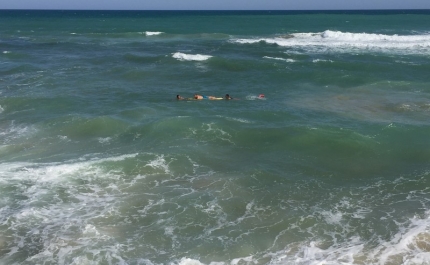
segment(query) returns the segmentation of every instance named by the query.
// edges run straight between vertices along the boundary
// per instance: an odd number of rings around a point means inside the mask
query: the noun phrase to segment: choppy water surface
[[[0,11],[0,264],[233,264],[430,264],[430,140],[430,37],[428,11],[371,12],[188,12]],[[235,100],[176,100],[174,96],[192,97],[195,93],[221,97],[229,93]]]

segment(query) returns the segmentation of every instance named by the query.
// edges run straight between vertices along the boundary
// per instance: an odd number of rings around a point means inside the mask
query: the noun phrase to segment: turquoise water
[[[302,12],[206,12],[32,11],[0,11],[0,264],[198,264],[430,264],[430,22],[427,11]],[[191,98],[195,93],[221,97],[228,92],[235,100],[175,100],[176,94]]]

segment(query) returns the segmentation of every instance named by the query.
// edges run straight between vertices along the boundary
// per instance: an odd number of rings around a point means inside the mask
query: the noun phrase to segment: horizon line
[[[268,11],[273,12],[296,11],[430,11],[430,8],[411,8],[405,9],[401,8],[379,9],[322,9],[60,9],[54,8],[50,9],[40,8],[29,8],[31,9],[23,8],[0,8],[0,11],[14,11],[12,10],[21,11],[203,11],[207,12],[208,11],[215,11],[213,12],[221,11],[225,12],[226,11]]]

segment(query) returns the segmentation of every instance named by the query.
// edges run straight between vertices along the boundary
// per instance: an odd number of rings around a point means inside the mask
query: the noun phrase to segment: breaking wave
[[[300,48],[306,47],[307,48],[314,47],[315,49],[327,51],[327,50],[344,51],[360,51],[399,52],[417,54],[430,54],[430,34],[418,35],[390,35],[370,33],[355,33],[327,30],[326,31],[317,33],[296,33],[288,35],[271,38],[262,38],[234,39],[230,41],[241,44],[252,44],[262,42],[269,44],[275,44],[283,47]]]
[[[209,59],[214,56],[207,55],[195,54],[186,54],[178,52],[177,52],[173,54],[172,57],[181,61],[204,61]]]

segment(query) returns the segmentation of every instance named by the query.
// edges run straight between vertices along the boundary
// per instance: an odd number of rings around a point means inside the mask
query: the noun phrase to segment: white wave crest
[[[288,59],[283,58],[275,57],[264,56],[263,58],[265,59],[269,59],[276,60],[285,61],[291,63],[296,62],[295,60],[287,58]]]
[[[335,61],[331,60],[317,59],[315,59],[311,62],[315,63],[324,62],[328,62],[332,63]]]
[[[163,34],[165,32],[156,32],[146,31],[145,34],[147,36],[151,36]]]
[[[214,56],[206,55],[196,54],[194,55],[190,54],[186,54],[178,52],[177,52],[173,54],[172,57],[181,61],[204,61],[209,59]]]
[[[426,54],[430,54],[430,34],[416,35],[391,35],[368,33],[353,33],[327,30],[326,31],[317,33],[297,33],[288,35],[288,38],[281,37],[269,38],[241,39],[235,39],[230,41],[241,44],[252,44],[262,42],[269,44],[274,44],[285,47],[300,48],[306,48],[313,47],[326,50],[329,49],[349,51],[354,50],[364,50],[388,52],[397,51],[406,51],[407,53]]]

